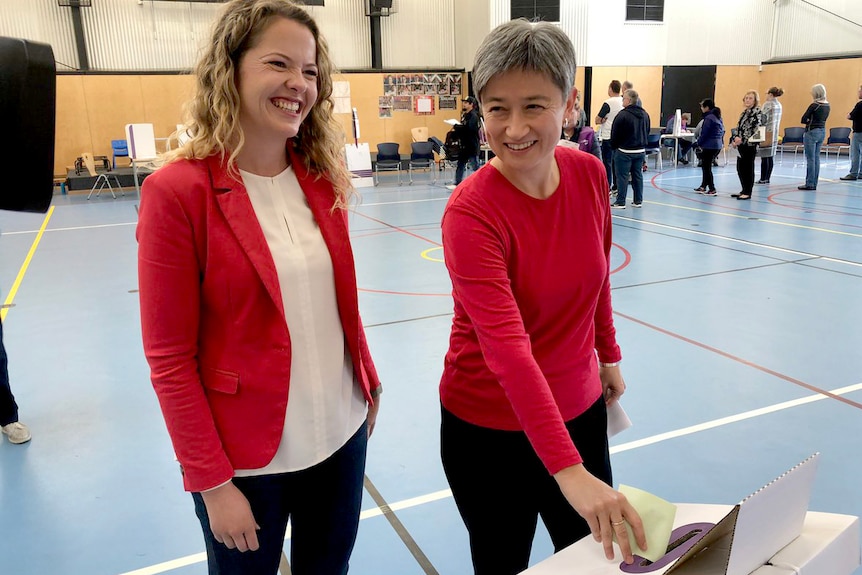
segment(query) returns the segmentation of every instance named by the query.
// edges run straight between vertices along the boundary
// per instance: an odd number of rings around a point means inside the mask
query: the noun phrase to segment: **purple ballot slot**
[[[652,562],[638,555],[634,555],[634,561],[631,565],[624,562],[620,563],[620,570],[625,573],[648,573],[656,571],[674,562],[685,553],[713,527],[714,523],[692,523],[677,528],[672,531],[666,554],[661,557],[658,561]]]

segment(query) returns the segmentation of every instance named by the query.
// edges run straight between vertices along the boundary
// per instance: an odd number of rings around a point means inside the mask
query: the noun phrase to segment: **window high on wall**
[[[663,22],[664,0],[626,0],[626,21],[648,21]]]
[[[540,20],[550,22],[559,22],[560,18],[560,0],[510,0],[511,16],[512,19],[523,18],[532,21]]]

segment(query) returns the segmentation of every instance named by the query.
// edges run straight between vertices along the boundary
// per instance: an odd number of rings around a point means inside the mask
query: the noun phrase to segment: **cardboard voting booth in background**
[[[351,172],[352,178],[351,182],[355,188],[370,187],[374,187],[370,149],[368,142],[358,144],[345,144],[345,150],[347,169]]]
[[[667,553],[654,563],[637,556],[631,566],[620,561],[618,548],[615,562],[604,558],[603,547],[587,537],[524,572],[524,575],[609,575],[631,574],[672,575],[850,575],[860,564],[859,517],[806,511],[820,454],[815,454],[734,506],[718,505],[679,504]]]

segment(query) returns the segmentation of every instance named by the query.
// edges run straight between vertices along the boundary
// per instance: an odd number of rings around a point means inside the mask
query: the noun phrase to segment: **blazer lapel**
[[[275,304],[283,320],[286,318],[275,265],[270,250],[258,221],[244,185],[228,175],[217,155],[212,155],[207,160],[213,189],[217,203],[228,225],[257,272],[267,292]]]

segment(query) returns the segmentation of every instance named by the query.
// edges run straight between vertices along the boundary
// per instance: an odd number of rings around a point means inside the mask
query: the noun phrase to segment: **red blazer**
[[[290,376],[291,347],[275,265],[244,185],[227,174],[225,165],[216,154],[204,160],[179,160],[163,167],[144,180],[137,232],[140,299],[144,350],[151,369],[151,377],[178,459],[183,467],[186,491],[202,491],[219,485],[233,477],[234,470],[264,467],[273,458],[282,437]],[[371,391],[380,385],[366,342],[359,313],[355,270],[345,210],[331,210],[336,197],[329,181],[310,175],[295,155],[291,162],[332,257],[339,313],[357,380],[371,404]]]

